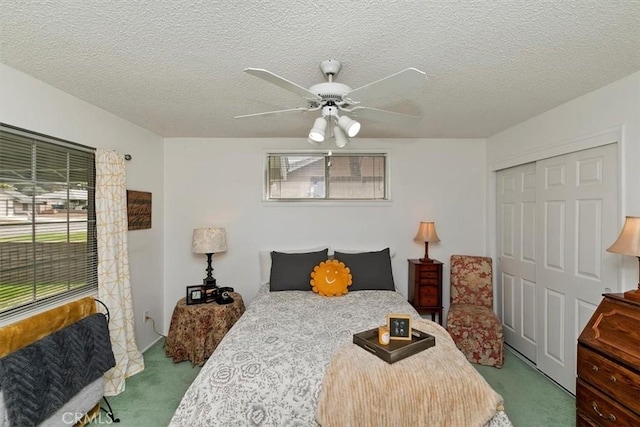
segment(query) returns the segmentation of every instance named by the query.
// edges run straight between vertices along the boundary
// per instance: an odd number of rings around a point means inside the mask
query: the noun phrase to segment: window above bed
[[[388,154],[383,152],[342,152],[338,153],[324,152],[268,152],[266,156],[265,179],[265,200],[271,202],[314,201],[389,201],[388,168]]]

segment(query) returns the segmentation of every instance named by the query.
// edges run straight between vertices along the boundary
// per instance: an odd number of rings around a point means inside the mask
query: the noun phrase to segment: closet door
[[[607,288],[617,289],[617,265],[604,250],[616,239],[618,231],[617,144],[604,146],[556,157],[537,162],[536,202],[538,223],[537,242],[536,292],[538,320],[537,368],[575,394],[577,337],[593,313]]]
[[[536,201],[536,163],[531,163],[497,172],[497,229],[499,237],[497,244],[498,254],[498,266],[496,270],[498,293],[498,311],[503,324],[505,342],[535,363],[537,351],[536,346]]]

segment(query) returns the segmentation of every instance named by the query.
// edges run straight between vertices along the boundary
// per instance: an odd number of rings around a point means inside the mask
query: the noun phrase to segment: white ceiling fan
[[[309,135],[308,142],[312,144],[321,144],[325,139],[328,123],[330,134],[335,137],[335,142],[338,147],[344,147],[348,142],[349,138],[357,135],[362,125],[353,118],[362,118],[389,124],[405,126],[418,122],[421,117],[363,106],[361,103],[373,99],[397,95],[424,84],[427,78],[424,72],[414,68],[409,68],[355,89],[344,84],[333,81],[341,69],[341,63],[336,60],[325,60],[320,63],[320,68],[327,81],[312,86],[308,89],[264,69],[254,68],[245,68],[245,72],[299,95],[307,100],[309,106],[235,116],[235,118],[244,118],[298,111],[321,111],[321,116],[316,119]]]

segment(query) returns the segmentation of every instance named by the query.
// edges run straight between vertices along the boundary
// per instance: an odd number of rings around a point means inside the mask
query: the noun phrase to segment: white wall
[[[629,76],[557,107],[501,132],[487,139],[487,159],[490,170],[496,170],[584,148],[589,145],[606,143],[610,134],[615,134],[621,147],[619,163],[620,169],[620,210],[619,229],[621,229],[625,215],[640,216],[640,71]],[[633,289],[638,283],[638,263],[635,257],[620,256],[621,268],[621,284],[611,287],[624,290]],[[495,237],[495,180],[489,179],[489,189],[487,235]],[[495,252],[495,239],[488,237],[488,242]]]
[[[143,311],[148,309],[160,325],[164,322],[162,294],[163,284],[162,266],[163,250],[163,169],[163,142],[162,138],[144,129],[5,65],[0,63],[0,122],[97,148],[111,149],[133,155],[133,160],[127,163],[127,189],[152,192],[152,229],[129,231],[129,253],[137,342],[142,350],[157,339],[150,322],[145,323],[141,321]]]
[[[484,140],[414,140],[366,140],[353,138],[348,149],[390,149],[392,202],[376,206],[369,203],[359,207],[353,203],[342,205],[267,206],[262,202],[265,149],[310,149],[305,139],[205,139],[171,138],[165,140],[165,309],[168,316],[178,299],[184,296],[186,285],[201,283],[205,274],[206,256],[191,253],[192,230],[197,227],[218,226],[226,228],[228,251],[213,256],[214,275],[220,286],[232,286],[243,295],[245,302],[251,301],[259,287],[258,251],[270,249],[297,249],[329,245],[333,248],[375,250],[389,246],[395,254],[393,261],[394,279],[399,290],[406,295],[408,275],[407,258],[420,258],[424,253],[424,244],[412,242],[421,220],[434,220],[442,242],[430,245],[430,256],[445,262],[444,300],[449,301],[449,256],[453,253],[485,254],[485,183],[486,169]],[[165,330],[169,320],[165,317]]]

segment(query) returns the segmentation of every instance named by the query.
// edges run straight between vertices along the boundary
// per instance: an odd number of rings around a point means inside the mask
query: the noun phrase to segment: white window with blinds
[[[300,153],[267,153],[266,157],[265,200],[270,201],[384,201],[389,200],[387,153],[328,153],[302,152]]]
[[[41,135],[0,125],[0,320],[20,315],[78,294],[84,294],[97,289],[97,252],[94,203],[95,157],[92,149]]]

